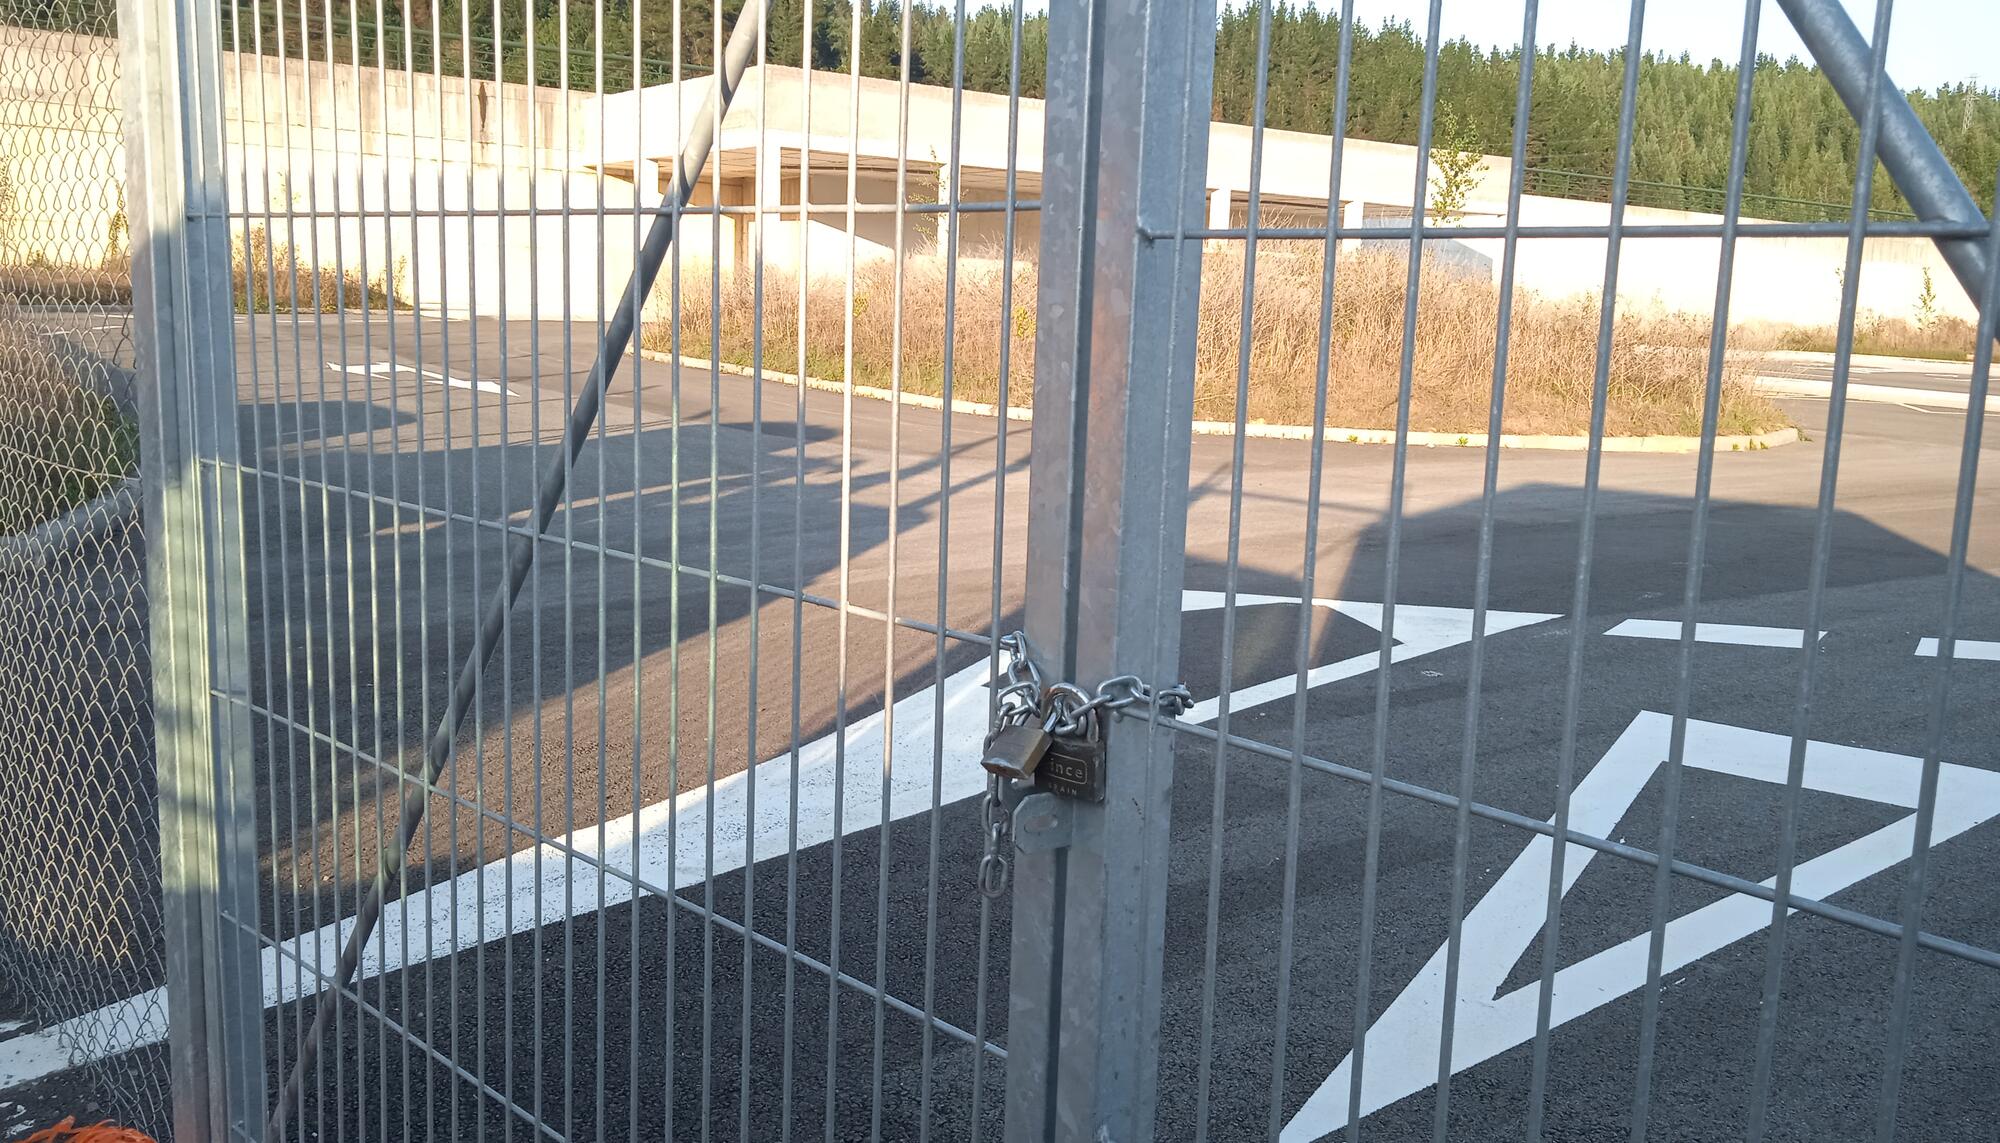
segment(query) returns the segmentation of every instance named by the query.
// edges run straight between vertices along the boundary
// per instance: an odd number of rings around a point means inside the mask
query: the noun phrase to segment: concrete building
[[[911,202],[948,201],[953,124],[950,89],[912,84],[905,122],[899,84],[864,77],[852,102],[849,76],[769,66],[751,71],[719,131],[720,225],[689,227],[683,251],[730,265],[748,258],[752,228],[762,225],[766,266],[805,264],[810,272],[836,272],[845,266],[849,154],[854,158],[856,199],[880,210],[895,201],[899,155]],[[1746,238],[1739,240],[1732,320],[1824,325],[1836,318],[1845,240],[1833,238]],[[584,145],[616,179],[637,181],[643,194],[661,194],[677,143],[676,119],[696,115],[711,82],[705,78],[608,96],[586,120]],[[1020,200],[1040,195],[1043,104],[1022,98],[1016,132],[1009,132],[1009,103],[1005,96],[965,91],[958,131],[960,202],[987,204],[1002,201],[1012,137]],[[1713,307],[1719,238],[1631,237],[1623,245],[1617,290],[1624,305],[1703,313]],[[1326,221],[1332,142],[1328,136],[1268,129],[1263,143],[1260,226],[1314,229]],[[1348,139],[1335,209],[1343,227],[1407,227],[1415,204],[1417,151],[1415,147]],[[1859,293],[1863,311],[1909,317],[1928,271],[1940,312],[1972,320],[1976,312],[1929,240],[1877,237],[1868,241]],[[1524,288],[1559,298],[1601,291],[1606,257],[1603,239],[1537,238],[1520,243],[1516,281]],[[1189,224],[1215,229],[1247,226],[1252,130],[1218,122],[1210,127],[1205,217]],[[1486,155],[1457,224],[1496,227],[1504,221],[1511,160]],[[1605,226],[1611,214],[1607,203],[1529,195],[1521,203],[1523,227]],[[959,216],[961,257],[995,258],[1001,249],[1003,215],[983,212]],[[857,258],[891,257],[896,238],[892,216],[864,213],[855,220]],[[1496,237],[1442,242],[1455,263],[1497,275],[1504,243]],[[1722,216],[1633,206],[1624,215],[1630,227],[1720,223]],[[948,224],[907,216],[904,248],[922,251]],[[1040,245],[1037,215],[1017,214],[1016,257],[1033,259]],[[802,164],[810,171],[811,193],[803,223],[798,203]],[[712,189],[704,184],[694,201],[709,204]],[[775,213],[737,213],[755,204]]]
[[[680,140],[708,90],[707,78],[607,95],[226,52],[222,61],[225,132],[237,225],[318,263],[396,282],[399,294],[426,309],[457,313],[595,317],[615,302],[629,274],[642,211],[661,203]],[[914,84],[905,103],[895,82],[769,66],[752,69],[719,128],[716,150],[679,237],[683,262],[744,264],[759,237],[767,266],[839,274],[847,265],[850,197],[857,260],[934,252],[956,224],[961,258],[992,259],[1001,253],[1010,149],[1020,202],[1041,196],[1043,103],[1022,98],[1013,124],[1006,97],[965,91],[955,130],[950,90]],[[122,149],[116,137],[115,41],[1,28],[11,59],[40,52],[49,62],[7,77],[0,126],[14,187],[61,185],[63,193],[15,193],[0,203],[0,265],[116,263],[122,242]],[[1744,238],[1739,245],[1732,320],[1828,325],[1836,319],[1843,238]],[[1718,239],[1679,236],[1628,238],[1616,288],[1624,305],[1704,313],[1713,305]],[[1417,200],[1415,148],[1348,139],[1334,210],[1345,227],[1406,227]],[[1319,227],[1326,220],[1331,138],[1269,130],[1263,143],[1261,223],[1267,227]],[[1909,317],[1928,273],[1941,312],[1971,319],[1973,307],[1926,239],[1871,238],[1859,287],[1863,311]],[[1601,289],[1606,246],[1600,238],[1538,238],[1520,243],[1518,284],[1554,298]],[[1222,228],[1246,224],[1252,131],[1236,124],[1211,125],[1205,216],[1189,225]],[[1485,157],[1459,222],[1477,227],[1503,220],[1508,160]],[[1605,203],[1529,195],[1521,203],[1525,227],[1605,225]],[[1441,243],[1462,269],[1498,274],[1500,239],[1470,238]],[[1718,223],[1715,215],[1631,207],[1625,221],[1634,226]],[[1025,209],[1015,213],[1015,257],[1033,260],[1039,248],[1039,215]],[[899,169],[910,210],[896,231]],[[955,220],[929,204],[965,203]],[[949,185],[954,141],[959,151],[958,186]]]

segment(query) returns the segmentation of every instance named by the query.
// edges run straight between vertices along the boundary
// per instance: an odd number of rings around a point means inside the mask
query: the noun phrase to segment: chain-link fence
[[[144,548],[137,480],[138,430],[131,371],[129,247],[125,210],[115,5],[108,0],[0,5],[0,697],[0,949],[0,967],[27,1071],[52,1070],[73,1059],[93,1066],[65,1076],[49,1104],[87,1115],[91,1107],[155,1134],[164,1131],[169,1099],[164,1051],[119,1052],[123,1044],[157,1041],[165,1024],[159,840],[151,725]]]

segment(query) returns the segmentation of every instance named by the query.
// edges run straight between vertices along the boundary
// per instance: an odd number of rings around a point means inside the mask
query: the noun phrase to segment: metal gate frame
[[[1201,187],[1188,176],[1205,166],[1215,15],[1213,0],[1097,0],[1053,6],[1035,407],[1045,430],[1033,439],[1026,634],[1043,673],[1093,686],[1119,674],[1170,682],[1177,672],[1195,327],[1201,260]],[[241,531],[235,474],[233,325],[222,165],[217,4],[210,0],[121,0],[146,495],[163,838],[176,1130],[181,1139],[262,1138],[265,1090],[261,995],[239,982],[257,977],[257,872],[247,726]],[[1111,720],[1106,804],[1097,807],[1033,794],[1018,805],[1007,1118],[1009,1139],[1142,1139],[1154,1134],[1172,737],[1154,716]],[[1863,155],[1875,150],[1974,300],[1993,297],[1988,224],[1900,94],[1882,80],[1888,4],[1882,5],[1872,52],[1836,0],[1779,0],[1863,130]],[[1852,286],[1845,295],[1836,395],[1844,384],[1854,316]],[[1899,1006],[1920,932],[1900,925]],[[1793,901],[1783,880],[1771,899],[1779,924]],[[1980,356],[1990,354],[1994,315],[1984,307]],[[1867,213],[1861,204],[1849,229],[1857,253]],[[1963,569],[1963,519],[1955,531],[1955,568]]]

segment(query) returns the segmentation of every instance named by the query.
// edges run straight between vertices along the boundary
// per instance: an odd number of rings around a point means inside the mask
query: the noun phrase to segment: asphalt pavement
[[[953,1032],[1006,1044],[1008,915],[975,892],[985,650],[925,629],[1009,630],[1020,623],[1030,428],[642,361],[629,364],[573,477],[419,837],[415,870],[346,1004],[300,1133],[313,1139],[530,1138],[537,1118],[563,1138],[963,1137],[997,1125],[1006,1065]],[[1210,720],[1228,692],[1230,733],[1290,749],[1299,623],[1311,623],[1300,751],[1332,765],[1302,775],[1260,754],[1176,738],[1158,1135],[1317,1140],[1344,1129],[1358,1056],[1362,1138],[1427,1138],[1433,1125],[1458,836],[1451,810],[1355,780],[1369,771],[1539,821],[1555,817],[1567,783],[1572,828],[1654,851],[1671,821],[1676,858],[1755,883],[1773,878],[1794,836],[1799,891],[1872,917],[1899,917],[1913,850],[1928,862],[1921,927],[1972,947],[2000,948],[1994,890],[2000,538],[1972,530],[1942,739],[1933,732],[1947,567],[1964,420],[1934,410],[1855,402],[1834,451],[1824,401],[1786,401],[1802,443],[1714,459],[1680,781],[1668,780],[1697,467],[1694,456],[1606,454],[1593,496],[1583,453],[1504,451],[1488,505],[1482,449],[1411,449],[1399,518],[1389,517],[1392,448],[1327,444],[1314,583],[1303,584],[1308,443],[1252,439],[1238,480],[1228,438],[1195,439],[1183,600],[1183,674]],[[267,1041],[288,1061],[322,964],[395,815],[399,770],[420,752],[506,560],[501,518],[522,524],[593,346],[593,327],[258,315],[240,322],[246,564],[265,870]],[[1448,1122],[1454,1139],[1521,1135],[1539,1087],[1550,1139],[1595,1140],[1629,1132],[1656,886],[1650,867],[1567,847],[1557,928],[1547,927],[1552,848],[1526,830],[1475,817],[1468,827]],[[1667,900],[1649,1138],[1741,1136],[1755,1095],[1772,907],[1724,888],[1676,877]],[[1897,942],[1824,916],[1785,921],[1765,1138],[1871,1138],[1892,1014]],[[1917,957],[1898,1125],[1910,1140],[1987,1139],[2000,1115],[2000,971],[1930,950]],[[1489,621],[1472,709],[1471,617],[1490,518]],[[1942,764],[1929,846],[1912,839],[1926,754]],[[1544,959],[1556,971],[1546,1060],[1534,1048]],[[1383,605],[1394,595],[1395,662],[1379,670]],[[1826,571],[1809,633],[1815,555]],[[949,1023],[928,1037],[912,1009]]]

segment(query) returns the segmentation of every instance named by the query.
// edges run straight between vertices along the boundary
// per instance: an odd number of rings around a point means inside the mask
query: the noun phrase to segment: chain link
[[[995,774],[988,777],[987,789],[982,802],[982,814],[984,822],[985,846],[978,873],[979,890],[987,899],[998,899],[1006,894],[1011,878],[1011,811],[1006,804],[1003,778]]]
[[[1157,710],[1168,718],[1176,717],[1194,705],[1192,695],[1185,683],[1155,690],[1136,675],[1125,674],[1105,680],[1087,702],[1072,703],[1049,729],[1058,736],[1076,735],[1086,729],[1094,710],[1117,712],[1137,705]],[[1007,656],[994,704],[993,730],[1040,717],[1051,691],[1029,654],[1025,633],[1016,631],[1000,637],[996,647]],[[978,875],[979,891],[990,900],[1005,896],[1011,883],[1012,809],[1006,797],[1006,782],[998,774],[990,775],[982,802],[983,848]]]

